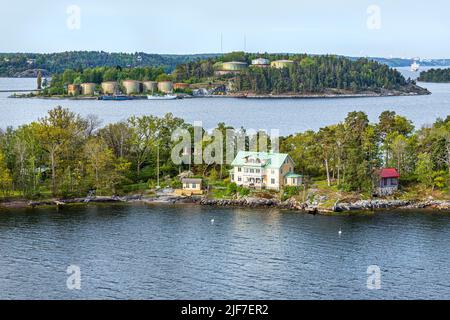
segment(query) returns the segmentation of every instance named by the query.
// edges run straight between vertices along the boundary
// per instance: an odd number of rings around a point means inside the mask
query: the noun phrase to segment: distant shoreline
[[[427,92],[411,92],[367,93],[345,94],[282,94],[278,95],[268,94],[240,94],[238,93],[227,95],[197,96],[183,96],[179,98],[179,100],[188,99],[234,99],[267,100],[286,100],[293,99],[291,100],[312,99],[337,99],[360,98],[389,97],[395,97],[404,96],[406,97],[432,95],[428,90]],[[7,98],[22,99],[32,99],[55,100],[62,101],[66,100],[79,101],[102,101],[96,96],[63,97],[59,96],[46,96],[12,95]],[[127,101],[140,100],[147,100],[145,96],[134,96],[134,98]]]

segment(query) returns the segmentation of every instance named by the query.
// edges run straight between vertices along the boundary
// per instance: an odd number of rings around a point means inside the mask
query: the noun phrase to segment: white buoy
[[[212,226],[215,222],[215,220],[213,219],[211,219],[211,224]]]
[[[340,229],[338,233],[340,237],[342,234],[342,230]]]

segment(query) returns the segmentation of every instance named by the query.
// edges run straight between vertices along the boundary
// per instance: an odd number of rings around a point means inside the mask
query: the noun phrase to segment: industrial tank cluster
[[[164,93],[172,93],[174,89],[183,89],[189,87],[189,84],[178,83],[174,84],[170,81],[162,81],[160,82],[152,81],[122,80],[123,93],[127,94],[127,95],[143,93],[153,93],[158,91]],[[83,83],[81,84],[70,84],[67,88],[68,95],[95,95],[97,84],[93,83]],[[121,90],[118,82],[114,81],[106,81],[101,83],[101,92],[106,95],[113,95],[118,94]]]
[[[264,68],[271,67],[276,69],[280,69],[287,68],[293,65],[295,61],[289,60],[278,60],[270,62],[270,60],[263,58],[259,58],[252,60],[251,67],[259,67]],[[225,62],[220,64],[220,66],[216,72],[216,75],[221,76],[219,75],[234,74],[239,73],[247,69],[248,65],[244,62],[232,61],[230,62]]]
[[[94,95],[96,84],[94,83],[83,83],[81,84],[74,84],[68,85],[68,86],[67,90],[69,95]]]

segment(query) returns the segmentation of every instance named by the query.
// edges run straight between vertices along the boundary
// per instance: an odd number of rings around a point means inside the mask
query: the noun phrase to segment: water
[[[322,127],[340,122],[344,120],[348,112],[355,111],[363,111],[367,113],[371,121],[376,122],[381,112],[389,109],[409,118],[418,127],[432,123],[439,117],[444,118],[450,114],[450,84],[440,84],[420,83],[420,85],[428,88],[433,94],[429,96],[409,97],[398,97],[334,99],[272,100],[220,99],[216,98],[190,99],[171,101],[150,101],[146,100],[128,101],[91,101],[24,99],[7,99],[8,93],[0,93],[0,110],[4,116],[0,118],[0,128],[28,123],[44,116],[49,109],[61,105],[83,115],[97,114],[104,124],[123,120],[133,115],[153,114],[160,117],[169,112],[191,123],[201,120],[205,129],[214,128],[220,121],[239,129],[242,125],[247,128],[271,130],[278,129],[282,135],[300,132],[310,129],[316,130]],[[10,79],[0,78],[0,89],[35,88],[36,79]],[[407,77],[415,77],[418,73],[411,73],[408,68],[400,68]]]
[[[193,206],[77,206],[73,208],[0,211],[0,299],[213,299],[448,299],[450,295],[450,255],[448,249],[450,234],[450,214],[396,213],[382,213],[375,215],[323,217],[268,210],[218,209]],[[116,102],[21,99],[7,99],[8,93],[0,93],[0,128],[28,123],[45,115],[48,110],[60,104],[82,115],[97,114],[105,123],[122,120],[132,115],[151,114],[160,116],[170,112],[189,121],[202,121],[207,129],[222,121],[237,127],[279,129],[283,135],[341,122],[349,111],[364,110],[373,122],[386,109],[394,110],[412,120],[418,126],[434,122],[437,117],[445,117],[450,114],[450,84],[420,84],[432,90],[432,96],[374,98],[289,100],[196,99],[179,101],[138,101]],[[66,268],[70,265],[81,266],[82,291],[68,291]],[[371,265],[379,265],[382,271],[382,290],[373,291],[367,289],[367,268]],[[0,89],[34,88],[35,79],[0,79]],[[343,232],[342,236],[337,235],[340,228]]]
[[[186,205],[174,206],[116,205],[112,206],[80,206],[57,209],[20,210],[0,213],[0,299],[283,299],[445,299],[450,297],[450,256],[448,250],[448,240],[450,236],[450,214],[383,213],[371,215],[323,217],[271,210],[210,208]],[[66,288],[66,269],[70,264],[81,267],[81,291],[71,291]],[[367,290],[367,267],[376,264],[382,269],[381,290]],[[344,232],[338,236],[339,228]]]

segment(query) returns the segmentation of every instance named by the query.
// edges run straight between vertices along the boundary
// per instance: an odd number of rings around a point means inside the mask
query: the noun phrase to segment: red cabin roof
[[[400,174],[398,172],[395,168],[385,168],[380,170],[380,177],[383,178],[400,178]]]

